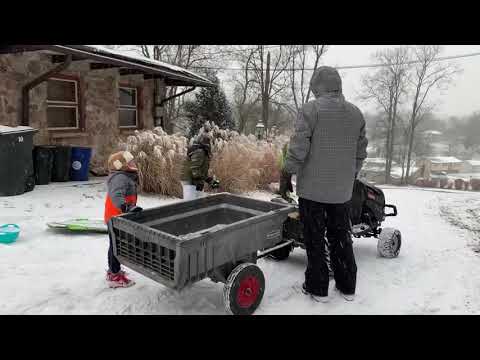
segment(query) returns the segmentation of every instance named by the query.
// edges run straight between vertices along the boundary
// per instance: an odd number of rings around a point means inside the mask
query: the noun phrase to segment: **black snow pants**
[[[117,258],[115,256],[113,250],[113,246],[112,239],[109,232],[109,240],[108,259],[108,263],[109,271],[110,271],[115,274],[119,272],[121,269],[121,265]]]
[[[328,262],[326,249],[325,228],[328,241],[328,248],[330,259],[330,265],[333,271],[337,289],[346,294],[354,294],[356,286],[356,275],[357,271],[352,244],[349,211],[349,202],[342,204],[332,204],[320,203],[306,199],[300,197],[299,202],[300,215],[303,226],[304,238],[307,256],[307,268],[305,274],[305,282],[307,290],[314,295],[323,296],[328,296],[329,277]]]

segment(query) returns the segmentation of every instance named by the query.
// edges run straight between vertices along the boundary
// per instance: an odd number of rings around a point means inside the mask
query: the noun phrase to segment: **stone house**
[[[151,129],[160,125],[168,132],[173,130],[173,124],[168,124],[163,116],[163,105],[174,97],[166,98],[166,88],[172,86],[187,88],[176,96],[192,91],[197,87],[216,86],[209,80],[183,68],[137,56],[130,56],[98,46],[72,45],[0,45],[0,125],[12,126],[23,125],[39,129],[33,140],[36,145],[57,145],[88,146],[93,148],[92,167],[103,167],[107,155],[115,149],[120,139],[124,139],[138,129]]]

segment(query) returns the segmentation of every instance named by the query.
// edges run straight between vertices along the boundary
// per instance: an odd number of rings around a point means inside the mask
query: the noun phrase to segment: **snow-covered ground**
[[[391,260],[377,257],[376,241],[372,239],[355,239],[354,247],[358,269],[357,296],[355,302],[347,302],[332,291],[329,304],[316,303],[300,292],[306,263],[304,250],[296,249],[287,261],[280,262],[264,259],[259,261],[267,282],[265,297],[255,314],[480,314],[480,256],[477,252],[479,241],[480,193],[445,190],[385,187],[387,202],[397,204],[399,211],[398,217],[387,219],[385,226],[398,227],[403,233],[403,246],[399,257]],[[67,183],[36,187],[34,191],[17,197],[0,197],[0,223],[18,223],[23,230],[16,244],[0,245],[0,314],[224,314],[222,295],[223,285],[204,280],[179,293],[131,271],[131,276],[137,283],[133,288],[114,290],[107,288],[104,280],[108,240],[105,234],[59,234],[47,228],[45,222],[81,216],[101,218],[103,214],[104,182],[100,179],[86,184]],[[156,196],[140,196],[139,205],[146,208],[177,201]],[[253,193],[256,198],[268,200],[273,196],[267,193]]]

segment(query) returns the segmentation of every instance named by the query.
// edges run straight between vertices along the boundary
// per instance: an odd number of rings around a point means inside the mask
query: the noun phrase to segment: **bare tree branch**
[[[414,67],[413,75],[411,77],[410,83],[414,90],[410,119],[409,130],[409,135],[408,154],[406,176],[408,180],[410,173],[410,166],[414,144],[415,130],[422,121],[427,110],[431,110],[432,106],[427,104],[427,98],[433,88],[441,88],[442,84],[447,84],[459,69],[457,69],[456,65],[451,63],[444,65],[433,62],[441,52],[441,47],[436,45],[423,45],[411,48],[415,58],[418,62]]]

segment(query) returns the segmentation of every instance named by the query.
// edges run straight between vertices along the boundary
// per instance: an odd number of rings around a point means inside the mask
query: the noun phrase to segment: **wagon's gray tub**
[[[179,290],[192,283],[208,277],[215,281],[224,281],[235,264],[243,261],[256,262],[256,251],[271,247],[282,241],[282,224],[293,209],[290,205],[258,200],[226,193],[221,193],[202,198],[180,202],[146,210],[137,214],[133,213],[112,218],[109,228],[114,246],[114,253],[122,264],[168,287]]]

